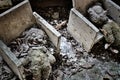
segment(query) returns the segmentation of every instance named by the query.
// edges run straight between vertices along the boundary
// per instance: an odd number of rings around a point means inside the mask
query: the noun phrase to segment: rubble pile
[[[67,22],[68,17],[69,19],[69,9],[66,8],[61,6],[52,6],[54,7],[49,7],[41,8],[37,9],[36,7],[35,11],[38,13],[44,18],[52,25],[58,30],[62,28],[63,26],[64,28]]]
[[[27,80],[31,79],[32,80],[40,80],[44,79],[44,80],[48,79],[52,69],[51,64],[53,64],[56,60],[54,56],[53,55],[55,52],[55,48],[51,41],[49,39],[45,32],[41,29],[36,27],[36,25],[33,26],[33,27],[28,30],[24,31],[21,36],[10,43],[9,48],[10,46],[11,50],[22,63],[25,69],[24,70],[26,78],[28,78]]]

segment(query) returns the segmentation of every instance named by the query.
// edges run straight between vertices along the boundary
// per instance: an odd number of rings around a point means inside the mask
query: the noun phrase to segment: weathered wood
[[[102,34],[100,34],[99,30],[88,20],[80,13],[74,8],[72,10],[71,8],[70,15],[68,25],[68,27],[67,28],[70,33],[78,42],[82,44],[85,49],[85,50],[89,52],[95,43],[101,39],[103,37]]]
[[[13,71],[20,79],[21,80],[25,80],[25,75],[24,77],[22,64],[20,61],[20,59],[19,61],[16,57],[4,43],[0,40],[0,54],[9,66]]]
[[[73,7],[79,11],[83,14],[86,14],[86,12],[89,6],[95,2],[99,1],[97,0],[72,0],[73,2]]]
[[[114,1],[108,0],[104,0],[103,2],[106,9],[107,9],[108,13],[109,16],[113,18],[112,19],[118,23],[119,25],[120,23],[120,6],[113,2]]]
[[[52,42],[58,50],[59,52],[60,48],[60,42],[61,34],[51,25],[44,19],[39,15],[35,12],[32,14],[35,16],[37,24],[38,24],[43,28],[41,29],[45,29],[44,30],[47,34]]]
[[[28,0],[24,0],[24,1],[15,6],[0,14],[0,39],[4,41],[5,43],[9,43],[12,39],[14,39],[19,36],[22,32],[32,24],[34,23],[34,18],[32,14],[32,10]]]

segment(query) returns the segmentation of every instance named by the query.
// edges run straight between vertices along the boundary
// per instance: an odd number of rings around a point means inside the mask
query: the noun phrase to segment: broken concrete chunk
[[[12,1],[10,0],[0,0],[0,9],[5,9],[10,7],[11,5],[12,7]]]

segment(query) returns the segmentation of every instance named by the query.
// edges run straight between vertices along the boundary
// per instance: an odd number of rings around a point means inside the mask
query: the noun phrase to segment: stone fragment
[[[83,65],[79,65],[83,68],[86,69],[90,69],[94,67],[94,64],[86,62],[87,63],[84,63]]]

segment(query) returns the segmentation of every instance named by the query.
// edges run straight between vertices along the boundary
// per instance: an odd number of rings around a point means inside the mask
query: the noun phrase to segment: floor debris
[[[43,77],[45,77],[44,79],[48,78],[48,75],[50,75],[48,80],[119,80],[120,78],[120,54],[115,54],[109,51],[104,49],[104,40],[103,40],[99,42],[95,45],[90,53],[88,53],[83,49],[82,44],[80,44],[75,40],[73,38],[69,33],[66,28],[67,27],[66,23],[68,19],[68,15],[69,11],[68,11],[63,7],[48,7],[44,9],[37,9],[36,11],[42,16],[62,34],[60,49],[61,49],[60,55],[54,55],[55,51],[55,49],[54,47],[48,39],[44,32],[37,28],[30,28],[32,29],[26,31],[18,38],[9,45],[11,48],[11,49],[16,56],[18,58],[22,61],[25,66],[25,71],[27,75],[26,79],[27,78],[29,80],[37,80],[41,78],[41,74],[44,75]],[[2,58],[0,56],[0,71],[0,80],[13,80],[18,80],[16,76],[12,76],[14,75],[10,70],[10,69],[5,66],[4,69],[2,67],[4,62],[2,62]],[[26,60],[28,55],[30,55],[29,57],[34,58],[30,61],[28,60]],[[42,64],[41,68],[39,70],[38,66],[39,67],[38,63]],[[41,70],[45,71],[46,73],[41,73]],[[37,58],[42,56],[41,60]],[[30,74],[33,73],[37,73],[37,75]],[[29,52],[32,48],[32,52],[31,53]],[[37,67],[37,70],[33,68],[36,67]],[[38,54],[36,54],[40,52],[42,54]],[[30,65],[36,65],[36,66],[32,66]],[[13,75],[9,77],[8,78],[9,75]],[[33,77],[31,77],[31,75],[35,76]],[[6,79],[6,75],[7,75],[7,79]],[[36,61],[31,61],[33,60],[35,60]],[[51,74],[48,74],[50,73],[51,71]],[[4,72],[5,74],[2,73]],[[51,65],[52,63],[52,67]],[[4,71],[5,69],[5,73]]]

